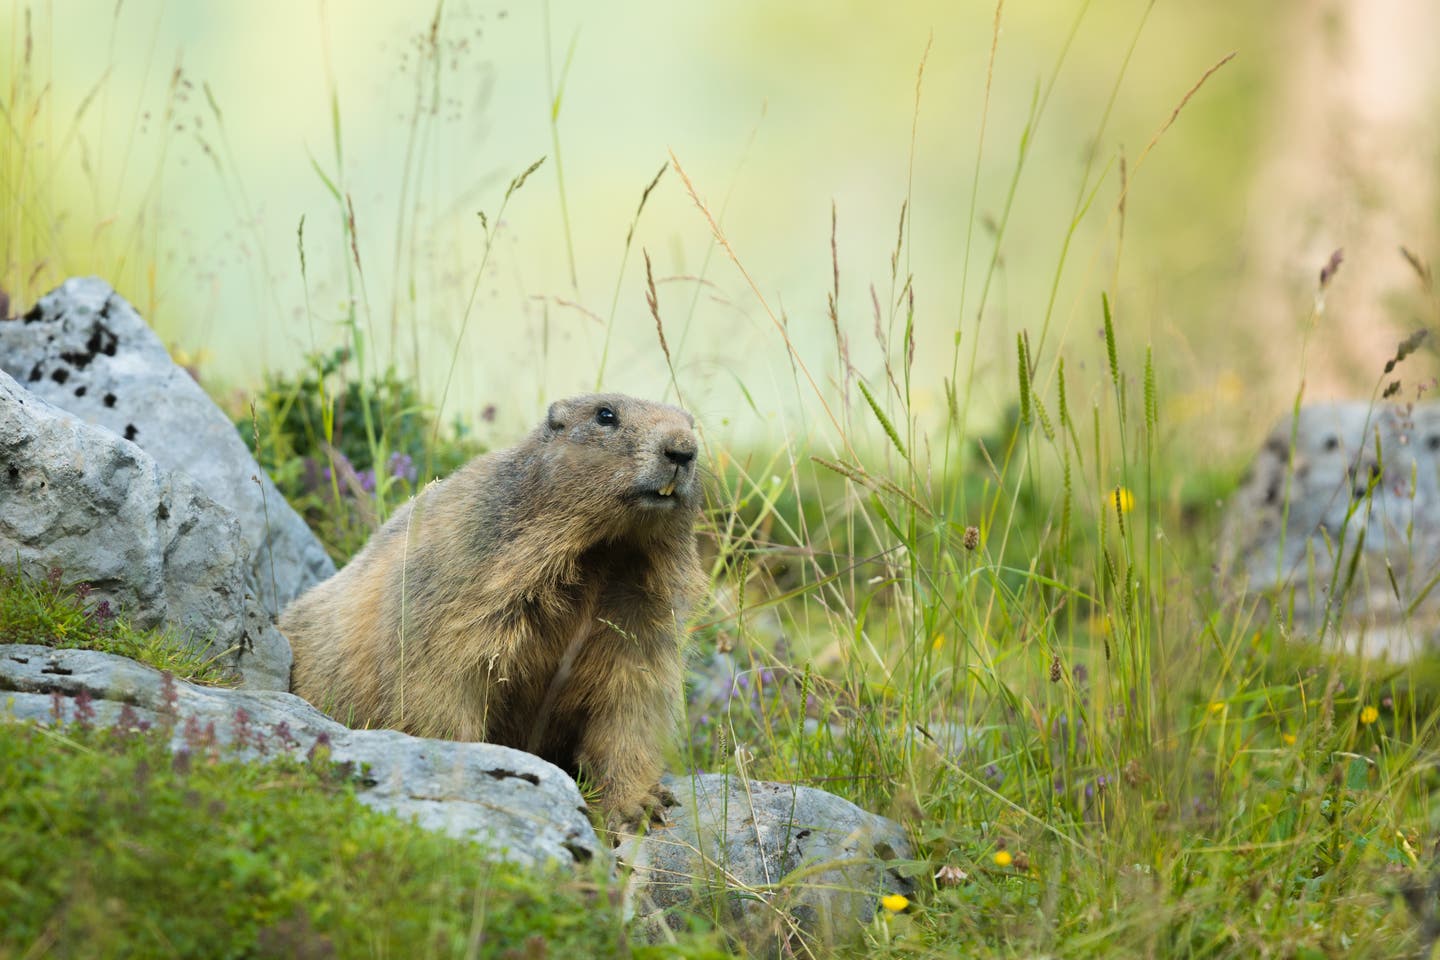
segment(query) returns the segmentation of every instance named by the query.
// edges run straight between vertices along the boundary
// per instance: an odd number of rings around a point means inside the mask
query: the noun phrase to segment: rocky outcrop
[[[671,809],[668,824],[652,829],[642,842],[621,844],[620,855],[631,869],[630,893],[643,933],[654,942],[662,939],[667,923],[679,928],[688,913],[716,917],[756,955],[807,955],[801,944],[822,947],[846,941],[874,917],[878,897],[888,893],[913,894],[913,883],[894,869],[896,862],[911,857],[909,841],[900,825],[860,809],[848,801],[818,789],[717,774],[666,777],[681,805]]]
[[[174,626],[202,642],[242,673],[247,688],[287,690],[290,665],[289,644],[247,597],[245,578],[247,548],[234,515],[211,499],[189,475],[162,468],[138,446],[49,405],[0,372],[0,563],[19,564],[34,576],[58,567],[67,581],[88,581],[95,601],[107,600],[139,627]]]
[[[1440,403],[1402,405],[1345,403],[1309,406],[1275,425],[1247,477],[1226,508],[1219,558],[1224,587],[1231,595],[1258,594],[1270,598],[1303,632],[1336,640],[1355,652],[1405,661],[1440,638],[1440,590],[1434,589],[1440,573]]]
[[[716,918],[756,955],[784,954],[803,943],[813,947],[849,939],[874,916],[880,894],[912,892],[910,883],[893,868],[912,854],[900,826],[817,789],[718,775],[673,776],[666,781],[679,800],[667,823],[642,837],[622,837],[617,851],[594,834],[577,787],[563,771],[528,753],[487,744],[427,740],[392,731],[347,729],[291,694],[203,687],[168,679],[152,668],[106,653],[13,645],[0,647],[0,718],[45,723],[78,721],[113,726],[123,717],[169,731],[174,749],[188,749],[195,730],[256,760],[282,752],[304,757],[320,742],[338,762],[350,762],[364,776],[357,794],[364,802],[454,836],[478,841],[494,856],[525,864],[573,866],[617,857],[637,936],[661,942],[668,924],[682,924],[687,913]]]
[[[0,560],[39,576],[58,566],[65,580],[89,582],[92,602],[107,600],[138,627],[173,626],[210,644],[244,676],[244,689],[204,688],[171,680],[150,668],[108,653],[0,645],[0,721],[146,723],[169,734],[172,749],[190,749],[196,735],[258,761],[281,752],[304,755],[320,746],[359,772],[362,801],[452,835],[478,841],[494,856],[530,865],[618,864],[639,932],[657,940],[687,913],[717,917],[756,953],[773,954],[843,940],[872,918],[881,893],[911,891],[894,866],[911,855],[901,828],[820,790],[716,775],[681,776],[667,781],[680,800],[667,824],[641,837],[621,838],[618,856],[592,830],[579,789],[563,771],[529,754],[494,745],[427,740],[392,731],[347,729],[288,692],[289,646],[271,623],[273,611],[334,571],[323,550],[255,463],[234,429],[123,300],[103,280],[70,280],[18,321],[0,323],[0,368],[0,409]],[[715,696],[729,698],[743,684],[729,662]]]
[[[186,370],[173,363],[164,345],[132,307],[102,279],[72,278],[44,297],[18,321],[0,323],[0,367],[33,394],[82,419],[137,444],[165,470],[185,472],[211,498],[236,515],[244,541],[246,586],[272,616],[301,592],[333,574],[334,567],[325,550],[251,456],[239,432]]]
[[[352,764],[362,777],[359,798],[368,805],[416,819],[422,826],[480,842],[498,858],[529,865],[573,866],[611,853],[596,837],[585,814],[585,803],[573,781],[556,767],[532,755],[496,745],[418,739],[395,731],[354,731],[326,717],[300,698],[287,693],[208,688],[168,679],[153,669],[118,656],[89,651],[13,645],[0,647],[0,723],[7,703],[15,719],[45,722],[76,720],[77,703],[66,700],[87,693],[93,723],[112,727],[127,706],[131,722],[170,728],[174,749],[189,749],[186,730],[213,728],[215,742],[251,756],[284,752],[303,757],[320,744],[336,762]]]

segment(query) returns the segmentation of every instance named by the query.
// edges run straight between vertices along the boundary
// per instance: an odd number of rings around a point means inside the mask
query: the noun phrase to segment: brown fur
[[[692,530],[700,499],[692,418],[677,408],[613,394],[580,396],[552,404],[545,421],[517,446],[479,457],[449,478],[430,485],[394,515],[345,568],[289,605],[279,623],[294,648],[293,691],[350,724],[394,728],[422,736],[488,741],[531,751],[573,772],[581,767],[599,783],[611,824],[657,819],[673,798],[659,784],[664,744],[672,734],[682,679],[679,623],[703,580]],[[658,494],[671,481],[673,495]]]

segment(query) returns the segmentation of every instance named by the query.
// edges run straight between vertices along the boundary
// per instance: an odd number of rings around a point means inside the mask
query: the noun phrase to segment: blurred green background
[[[392,363],[438,404],[452,356],[459,360],[443,414],[473,417],[493,403],[500,436],[533,422],[544,398],[594,387],[607,339],[604,386],[657,397],[671,380],[644,294],[647,252],[683,398],[714,431],[752,441],[804,434],[822,413],[814,394],[799,390],[771,312],[782,321],[823,391],[839,392],[840,366],[826,298],[832,286],[831,211],[835,209],[839,326],[855,371],[873,384],[885,376],[877,325],[899,350],[891,319],[913,275],[915,339],[913,412],[921,425],[944,419],[944,380],[957,368],[976,424],[996,421],[1014,399],[1015,332],[1025,330],[1045,372],[1062,353],[1073,372],[1101,360],[1099,292],[1109,291],[1124,345],[1154,343],[1172,418],[1206,444],[1258,437],[1300,382],[1298,348],[1324,243],[1290,261],[1256,248],[1276,241],[1256,226],[1275,216],[1255,194],[1291,102],[1305,36],[1340,45],[1347,21],[1321,4],[1081,2],[1031,4],[802,2],[705,5],[663,3],[203,3],[16,2],[3,21],[5,286],[16,313],[68,274],[100,273],[112,281],[214,389],[251,389],[266,370],[293,370],[306,352],[340,344],[351,299],[377,368]],[[672,150],[768,304],[768,311],[714,238],[674,168],[663,174],[625,248],[640,197]],[[541,156],[547,160],[509,200],[497,222],[507,184]],[[1331,378],[1335,391],[1368,387],[1379,370]],[[904,245],[892,276],[901,211],[908,198]],[[1233,51],[1237,55],[1184,100],[1209,69]],[[296,240],[303,217],[306,283]],[[1255,284],[1284,294],[1260,304]],[[1396,339],[1381,329],[1378,356]],[[353,209],[354,250],[343,227]]]

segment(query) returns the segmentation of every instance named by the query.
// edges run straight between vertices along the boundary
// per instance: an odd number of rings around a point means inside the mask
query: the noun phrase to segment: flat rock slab
[[[681,803],[668,811],[668,824],[651,830],[641,841],[623,841],[617,854],[632,869],[630,897],[643,934],[656,943],[664,940],[667,925],[683,925],[687,913],[712,917],[759,955],[807,955],[800,945],[823,947],[851,940],[875,915],[879,897],[889,893],[914,894],[913,883],[895,868],[914,855],[903,827],[823,790],[717,774],[666,777],[665,782]]]
[[[1230,595],[1261,594],[1295,615],[1295,625],[1313,635],[1323,634],[1355,652],[1403,661],[1432,646],[1440,636],[1440,589],[1431,589],[1440,573],[1440,403],[1396,405],[1355,402],[1302,407],[1297,418],[1284,417],[1274,426],[1245,480],[1227,506],[1221,538],[1220,561],[1222,584]]]
[[[33,645],[0,645],[0,716],[43,723],[76,721],[77,696],[87,692],[95,724],[113,727],[128,706],[128,719],[153,724],[173,723],[172,748],[185,750],[196,729],[213,728],[215,743],[233,746],[242,757],[286,753],[303,757],[320,742],[335,761],[352,763],[363,779],[356,796],[367,805],[417,820],[421,826],[482,844],[489,856],[528,866],[556,865],[570,869],[595,859],[610,860],[610,849],[596,838],[578,788],[564,772],[533,755],[497,745],[428,740],[386,730],[354,731],[328,718],[297,696],[277,691],[251,691],[205,687],[168,679],[152,668],[118,656],[83,650],[59,650]]]
[[[897,869],[913,855],[903,827],[818,789],[709,773],[666,778],[681,804],[669,810],[669,822],[641,837],[622,837],[618,851],[595,834],[576,784],[564,771],[528,753],[490,744],[427,740],[388,730],[349,730],[290,693],[205,687],[168,679],[155,669],[115,655],[30,645],[0,645],[0,721],[77,722],[86,711],[89,723],[107,727],[121,723],[171,726],[171,749],[189,749],[198,735],[258,761],[281,753],[303,758],[320,744],[335,761],[352,763],[362,778],[356,797],[373,807],[415,819],[421,826],[482,844],[486,855],[531,867],[613,865],[617,855],[624,865],[627,901],[637,937],[663,943],[668,929],[696,913],[713,919],[757,955],[784,955],[800,946],[822,947],[851,940],[873,918],[884,893],[913,894],[913,884]]]
[[[0,367],[30,392],[55,406],[137,444],[165,470],[184,472],[198,482],[207,495],[237,516],[246,545],[246,586],[272,616],[306,589],[335,573],[326,551],[252,457],[240,433],[187,372],[172,361],[164,345],[130,304],[101,278],[73,278],[45,296],[21,319],[0,323]]]

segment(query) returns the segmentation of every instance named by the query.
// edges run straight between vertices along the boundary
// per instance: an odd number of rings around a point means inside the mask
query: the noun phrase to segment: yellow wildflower
[[[1208,709],[1211,714],[1218,714],[1222,712],[1226,709],[1226,704],[1222,701],[1213,701],[1208,704]]]
[[[1379,718],[1379,713],[1376,707],[1367,705],[1361,710],[1359,718],[1361,723],[1365,725],[1373,724]]]
[[[177,365],[193,371],[206,364],[210,358],[210,353],[207,349],[201,348],[193,352],[176,345],[170,351],[173,362]]]
[[[996,866],[1004,868],[1010,866],[1013,861],[1012,855],[1007,850],[1000,850],[994,854],[993,861]]]
[[[937,652],[941,650],[945,642],[945,636],[943,633],[937,634],[932,643],[932,649]]]
[[[1131,512],[1135,506],[1135,496],[1127,487],[1118,486],[1107,495],[1107,505],[1123,514]]]
[[[1293,745],[1296,743],[1297,739],[1296,735],[1292,733],[1284,733],[1282,736],[1282,741],[1287,745]]]
[[[906,909],[909,905],[910,901],[905,896],[898,894],[889,894],[880,898],[880,903],[883,908],[891,913],[898,913]]]

